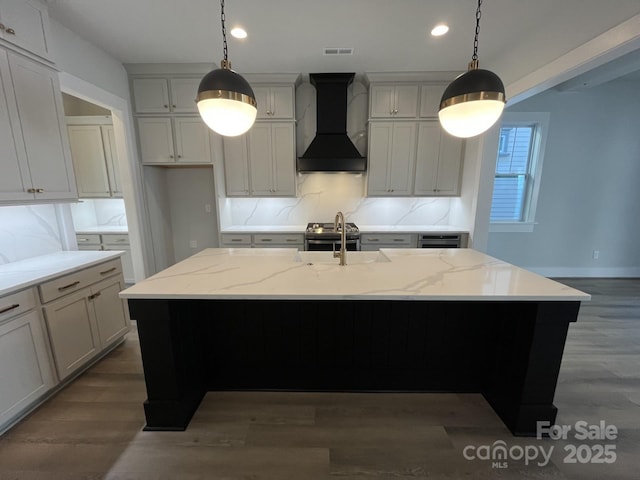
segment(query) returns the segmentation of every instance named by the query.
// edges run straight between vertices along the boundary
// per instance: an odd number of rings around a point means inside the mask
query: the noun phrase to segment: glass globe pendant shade
[[[438,114],[441,125],[447,132],[456,137],[467,138],[481,134],[493,126],[500,117],[505,105],[505,91],[503,83],[497,75],[490,71],[474,68],[459,76],[448,86],[442,97]]]
[[[203,77],[198,88],[197,105],[200,115],[209,128],[223,136],[235,136],[240,135],[248,131],[254,123],[257,113],[255,94],[249,84],[242,76],[231,70],[227,62],[223,61],[222,68],[213,70]]]

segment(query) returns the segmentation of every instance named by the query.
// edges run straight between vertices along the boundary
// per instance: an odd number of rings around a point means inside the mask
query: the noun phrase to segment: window
[[[513,113],[509,112],[504,114],[500,131],[490,219],[491,225],[490,231],[532,231],[534,222],[544,151],[544,143],[547,134],[549,115],[545,113]]]

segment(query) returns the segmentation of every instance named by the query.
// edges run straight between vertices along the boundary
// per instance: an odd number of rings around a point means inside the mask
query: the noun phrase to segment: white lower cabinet
[[[33,289],[0,299],[0,434],[8,423],[49,391],[55,384],[48,353],[47,342],[39,311],[35,309]],[[27,312],[8,317],[11,311],[19,312],[25,307],[24,300],[34,302],[27,306]]]
[[[67,296],[46,306],[44,310],[47,321],[58,376],[62,380],[70,375],[96,355],[100,349],[96,322],[88,296],[87,291],[83,290]]]
[[[369,233],[361,232],[360,237],[362,251],[375,251],[381,248],[417,248],[417,235],[413,233]]]
[[[117,294],[124,289],[124,281],[119,260],[109,262],[59,278],[40,287],[42,300],[46,302],[43,307],[58,377],[63,380],[78,370],[107,347],[119,340],[129,330],[129,320],[122,301]],[[84,285],[89,285],[66,295],[67,290],[75,289]]]

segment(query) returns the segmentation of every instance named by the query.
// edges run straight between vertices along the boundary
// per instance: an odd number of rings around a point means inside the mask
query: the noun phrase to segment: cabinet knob
[[[5,25],[1,23],[0,24],[0,31],[4,31],[5,29]]]
[[[170,153],[169,158],[173,158],[172,159],[175,157],[173,156],[175,155],[171,154]]]
[[[175,109],[176,107],[176,105],[171,105],[173,106],[171,107]]]
[[[6,31],[7,34],[15,35],[16,32],[15,31],[13,28],[7,28]]]
[[[44,193],[44,189],[42,188],[37,188],[36,191],[36,193]]]
[[[167,109],[169,108],[167,104],[163,105],[164,108]]]
[[[182,155],[177,155],[178,160],[179,159],[182,158]]]

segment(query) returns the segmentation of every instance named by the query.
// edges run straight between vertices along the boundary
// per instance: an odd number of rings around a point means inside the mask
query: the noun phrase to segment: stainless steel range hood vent
[[[358,173],[366,171],[366,158],[360,154],[347,135],[346,129],[347,109],[347,90],[354,78],[355,73],[318,73],[309,75],[311,84],[316,87],[317,121],[316,136],[302,156],[297,159],[297,171],[302,172],[337,171]]]

